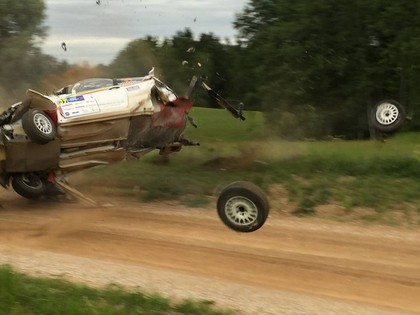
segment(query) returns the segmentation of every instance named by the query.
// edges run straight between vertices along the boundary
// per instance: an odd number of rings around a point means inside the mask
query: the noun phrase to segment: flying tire
[[[217,203],[217,208],[218,214],[223,223],[230,228],[238,232],[252,232],[257,230],[263,226],[269,214],[269,204],[266,196],[264,192],[261,188],[250,182],[244,181],[239,181],[230,184],[223,189],[218,198]]]

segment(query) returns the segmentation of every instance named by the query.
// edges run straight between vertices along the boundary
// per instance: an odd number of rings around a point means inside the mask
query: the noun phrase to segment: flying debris
[[[217,72],[216,71],[216,75],[223,81],[228,81],[224,78],[223,78],[221,74]]]
[[[188,65],[188,61],[187,60],[183,60],[182,63],[183,66]]]
[[[194,19],[194,22],[196,22],[197,18],[196,16]]]
[[[65,42],[64,41],[61,45],[61,48],[65,51],[67,51],[67,47]]]
[[[194,47],[191,47],[185,52],[189,53],[191,53],[195,52],[195,48]]]
[[[96,4],[99,5],[101,4],[101,0],[96,0]]]

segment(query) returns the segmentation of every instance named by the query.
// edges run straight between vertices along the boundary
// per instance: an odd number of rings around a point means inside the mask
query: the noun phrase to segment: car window
[[[106,78],[95,78],[93,79],[88,79],[78,82],[74,84],[71,90],[71,94],[76,94],[87,91],[106,87],[110,87],[114,85],[112,79]]]

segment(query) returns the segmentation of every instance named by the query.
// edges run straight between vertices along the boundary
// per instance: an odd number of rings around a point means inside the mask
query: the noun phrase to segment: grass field
[[[399,134],[385,142],[373,141],[310,141],[288,142],[277,139],[270,134],[270,127],[264,124],[262,113],[252,112],[247,114],[248,119],[244,122],[235,120],[222,110],[195,109],[193,115],[199,125],[199,129],[188,127],[186,133],[188,137],[201,143],[200,147],[185,148],[180,152],[164,158],[155,152],[138,161],[132,161],[86,171],[76,176],[81,187],[102,186],[104,182],[114,187],[115,193],[144,201],[150,200],[175,199],[189,206],[203,206],[210,202],[213,195],[225,185],[235,180],[250,180],[261,186],[267,191],[273,211],[301,216],[312,215],[325,216],[340,220],[360,220],[392,224],[408,224],[418,227],[420,220],[420,134]],[[60,280],[34,278],[17,273],[7,267],[0,267],[0,314],[7,314],[167,314],[201,314],[206,315],[231,314],[227,311],[214,310],[211,302],[184,301],[176,303],[157,295],[151,295],[139,292],[126,292],[115,286],[98,290]]]
[[[412,133],[399,134],[384,142],[376,141],[347,141],[341,140],[288,142],[277,139],[270,133],[270,126],[265,125],[263,115],[258,112],[246,112],[247,121],[243,122],[232,118],[229,113],[223,110],[195,108],[192,115],[200,126],[196,129],[190,126],[186,130],[186,137],[201,143],[200,147],[186,147],[180,152],[164,158],[154,152],[138,161],[131,161],[88,171],[89,180],[85,179],[85,184],[100,185],[104,178],[113,178],[115,187],[121,188],[120,192],[144,200],[167,199],[177,199],[191,206],[199,206],[205,204],[220,188],[234,180],[249,180],[261,186],[270,193],[270,187],[279,186],[293,207],[290,211],[296,215],[317,214],[317,207],[324,205],[334,205],[342,209],[347,214],[360,207],[369,208],[369,215],[364,217],[368,220],[375,220],[387,217],[390,212],[395,211],[408,222],[419,223],[420,211],[420,134]],[[278,196],[273,191],[269,197],[275,201]]]
[[[168,314],[175,315],[189,314],[202,315],[227,315],[231,312],[213,309],[211,301],[194,301],[186,300],[176,303],[157,295],[152,295],[140,292],[127,292],[114,285],[104,289],[95,289],[61,280],[45,278],[36,278],[17,273],[7,266],[0,266],[0,314],[17,315],[44,314],[77,315],[89,315],[96,314],[119,315],[141,314],[154,315],[164,315]]]

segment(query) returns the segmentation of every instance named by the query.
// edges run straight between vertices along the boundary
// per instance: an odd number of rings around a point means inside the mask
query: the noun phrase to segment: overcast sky
[[[157,37],[172,37],[177,31],[181,31],[188,27],[197,36],[202,33],[212,33],[221,38],[233,38],[236,33],[232,25],[236,13],[240,12],[248,1],[244,0],[45,0],[47,8],[47,18],[45,23],[48,28],[48,35],[42,47],[44,52],[61,60],[66,60],[71,63],[78,63],[87,62],[92,65],[100,63],[108,64],[129,41],[150,35]],[[67,51],[62,50],[62,42],[66,43]]]

